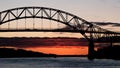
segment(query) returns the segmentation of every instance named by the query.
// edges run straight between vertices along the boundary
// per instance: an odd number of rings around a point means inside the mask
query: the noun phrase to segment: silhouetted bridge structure
[[[83,35],[89,42],[89,50],[88,54],[89,52],[88,58],[90,59],[94,59],[94,42],[99,42],[103,40],[100,38],[103,38],[107,40],[108,39],[110,43],[111,43],[116,40],[115,36],[116,37],[120,36],[120,33],[116,32],[113,32],[102,28],[96,25],[91,22],[89,22],[77,16],[67,12],[57,9],[50,8],[44,7],[18,7],[20,8],[7,9],[9,10],[1,11],[0,14],[0,32],[68,32],[79,33]],[[46,19],[50,21],[48,23],[48,21],[43,23],[43,19]],[[43,27],[44,25],[45,27],[45,28]],[[57,23],[52,23],[55,22]],[[35,21],[36,20],[38,21]]]

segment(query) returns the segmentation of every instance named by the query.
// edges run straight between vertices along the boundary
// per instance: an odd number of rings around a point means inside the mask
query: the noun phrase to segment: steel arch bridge
[[[2,24],[16,20],[30,18],[34,18],[32,19],[37,18],[46,19],[58,22],[59,23],[60,23],[64,24],[70,28],[71,29],[51,29],[53,30],[49,29],[9,29],[11,28],[7,29],[4,29],[0,28],[0,32],[11,32],[32,31],[39,31],[54,32],[70,32],[81,33],[89,42],[89,50],[88,54],[89,53],[88,57],[89,59],[93,59],[94,57],[94,42],[99,41],[101,41],[100,38],[105,38],[109,40],[111,43],[112,41],[114,36],[120,36],[120,33],[116,32],[109,31],[100,27],[96,25],[91,22],[89,22],[77,16],[67,12],[57,9],[50,8],[44,7],[18,7],[20,8],[7,9],[9,10],[1,11],[0,14],[0,25],[2,25]],[[35,24],[36,23],[33,23],[33,27]],[[8,26],[10,25],[9,23]]]

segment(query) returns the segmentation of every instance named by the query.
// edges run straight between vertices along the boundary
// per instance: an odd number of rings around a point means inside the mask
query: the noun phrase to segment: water
[[[100,59],[96,59],[93,61],[89,61],[87,58],[83,57],[85,58],[81,57],[65,57],[51,58],[53,57],[48,58],[44,57],[45,58],[0,58],[0,68],[41,68],[39,67],[44,68],[120,68],[120,61],[116,60]]]

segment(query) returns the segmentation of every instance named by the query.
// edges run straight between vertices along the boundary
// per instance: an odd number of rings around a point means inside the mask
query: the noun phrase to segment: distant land
[[[87,55],[62,55],[48,54],[43,53],[39,52],[36,52],[28,50],[21,49],[11,48],[0,48],[0,58],[22,58],[37,57],[56,57],[54,58],[59,57],[87,57]],[[103,47],[105,48],[100,48],[96,51],[95,52],[95,58],[98,59],[111,59],[120,60],[120,52],[119,54],[120,50],[120,46],[118,45],[113,45],[115,46]]]
[[[23,57],[56,57],[56,55],[54,54],[46,54],[38,52],[29,51],[21,49],[7,48],[0,48],[0,58],[15,58],[13,57],[17,58],[20,57],[18,58]]]
[[[0,58],[23,58],[36,57],[85,57],[88,55],[58,55],[52,54],[48,54],[37,52],[30,51],[22,49],[8,48],[0,48]]]

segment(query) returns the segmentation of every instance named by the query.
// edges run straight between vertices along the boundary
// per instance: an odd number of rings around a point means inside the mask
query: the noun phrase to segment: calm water
[[[45,68],[120,68],[120,59],[119,61],[115,60],[111,60],[103,59],[102,60],[96,59],[94,61],[90,61],[86,58],[80,57],[60,57],[56,58],[0,58],[0,68],[42,68],[40,67]]]

